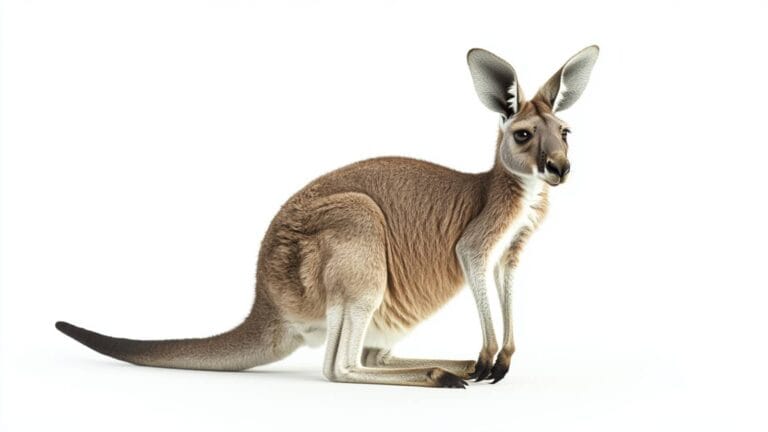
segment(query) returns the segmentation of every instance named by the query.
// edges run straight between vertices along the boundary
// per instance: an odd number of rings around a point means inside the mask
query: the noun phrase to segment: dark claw
[[[491,369],[487,367],[476,377],[475,382],[479,382],[484,380],[488,378],[490,376],[491,370]]]
[[[491,373],[491,366],[490,362],[486,362],[481,358],[479,358],[475,366],[475,370],[469,375],[468,379],[473,379],[477,382],[481,381],[488,378]]]
[[[467,385],[467,382],[456,375],[447,372],[441,376],[438,380],[438,384],[440,387],[455,388],[460,388],[464,389]]]
[[[498,382],[504,378],[507,373],[509,369],[509,365],[504,365],[497,361],[492,368],[490,376],[493,380],[491,383],[494,384]]]

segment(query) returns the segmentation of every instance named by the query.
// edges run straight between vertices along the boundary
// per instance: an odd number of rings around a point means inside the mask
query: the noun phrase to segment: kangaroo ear
[[[598,57],[599,51],[598,46],[594,45],[582,50],[568,60],[542,87],[537,94],[535,98],[543,101],[548,104],[552,108],[554,112],[565,110],[574,104],[579,98],[586,87],[590,76],[591,71]]]
[[[481,102],[490,110],[500,113],[504,118],[508,118],[517,113],[522,95],[519,88],[515,71],[507,62],[492,53],[482,49],[476,48],[469,51],[467,55],[467,60],[477,94]]]

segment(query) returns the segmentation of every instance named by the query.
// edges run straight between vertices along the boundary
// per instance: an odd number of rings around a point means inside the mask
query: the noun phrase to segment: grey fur
[[[468,52],[467,59],[476,92],[481,102],[489,109],[500,114],[505,118],[511,117],[518,111],[520,94],[516,73],[511,65],[491,52],[476,47]]]

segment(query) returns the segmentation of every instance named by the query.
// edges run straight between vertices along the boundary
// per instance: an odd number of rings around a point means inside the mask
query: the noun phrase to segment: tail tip
[[[64,321],[57,321],[55,324],[56,329],[60,331],[65,334],[67,334],[76,327]]]

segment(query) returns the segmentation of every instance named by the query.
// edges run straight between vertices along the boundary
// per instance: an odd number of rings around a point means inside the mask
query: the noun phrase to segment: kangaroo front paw
[[[510,366],[508,362],[504,364],[498,361],[494,365],[491,371],[489,379],[492,379],[492,385],[498,382],[504,378],[508,371]]]
[[[436,387],[453,388],[466,388],[467,382],[460,377],[443,369],[435,368],[429,372],[428,376],[431,381],[434,382]]]
[[[507,373],[510,367],[512,353],[515,351],[513,347],[512,349],[502,350],[497,357],[496,361],[491,371],[489,379],[492,379],[492,384],[496,383],[503,379]]]
[[[488,378],[490,376],[492,367],[492,357],[483,353],[482,352],[476,362],[474,371],[469,375],[469,379],[473,379],[477,382],[481,381]]]

